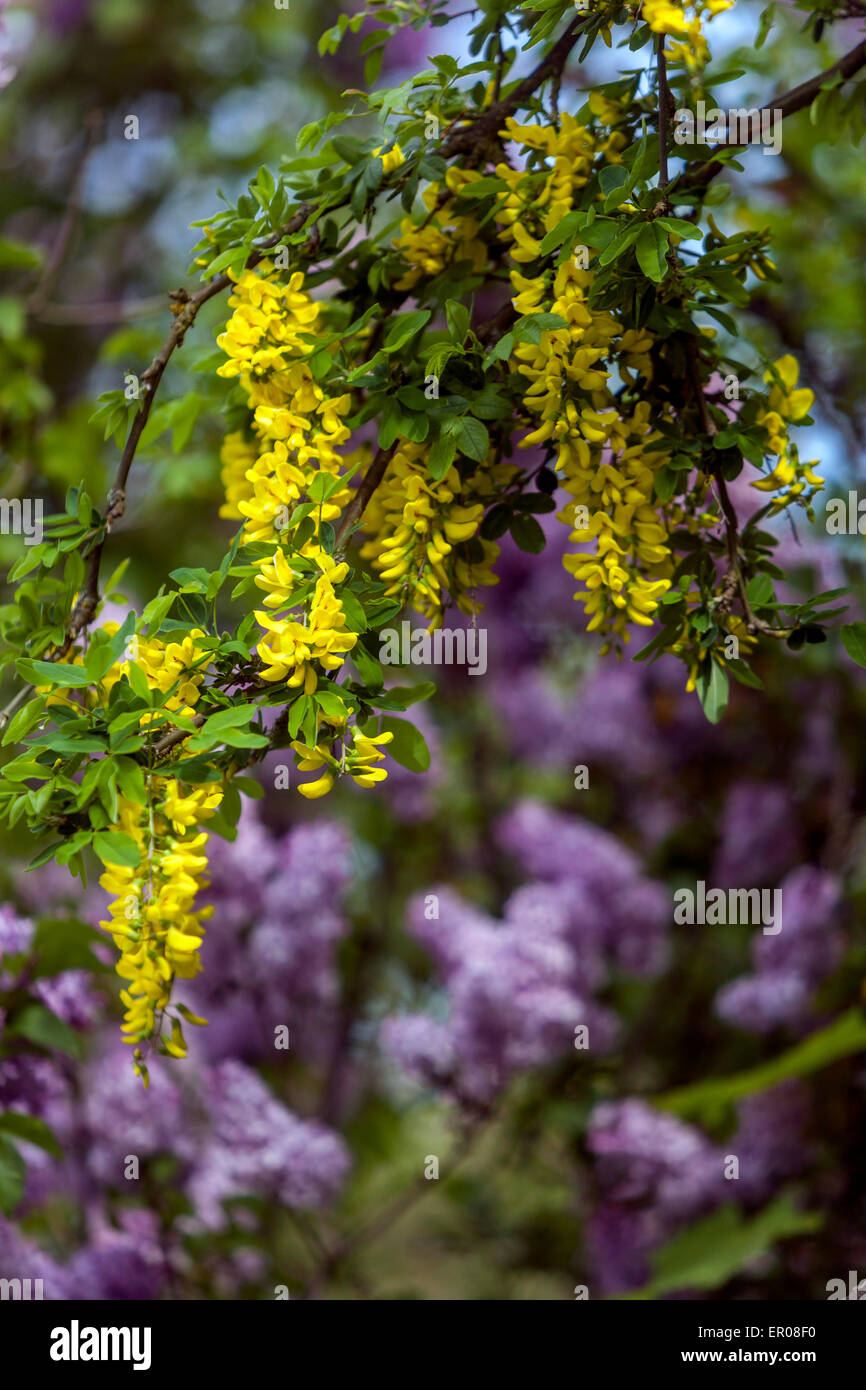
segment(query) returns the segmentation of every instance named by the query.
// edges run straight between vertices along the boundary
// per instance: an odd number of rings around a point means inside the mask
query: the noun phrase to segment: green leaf
[[[772,582],[767,574],[759,573],[750,580],[747,586],[747,595],[750,603],[755,609],[775,601],[775,597]]]
[[[201,734],[219,734],[228,729],[248,724],[258,713],[258,707],[254,704],[244,704],[223,709],[218,711],[207,718],[201,730]]]
[[[545,536],[541,527],[534,517],[526,513],[516,513],[511,523],[510,531],[512,537],[519,549],[527,553],[536,554],[541,553],[545,546]]]
[[[42,253],[21,242],[5,239],[0,239],[0,270],[30,270],[39,267],[42,262]]]
[[[744,1096],[768,1089],[789,1078],[809,1075],[824,1068],[840,1058],[866,1050],[866,1016],[856,1007],[826,1027],[816,1032],[770,1061],[726,1077],[705,1079],[695,1084],[662,1094],[652,1102],[659,1107],[685,1117],[704,1114],[713,1118]]]
[[[566,321],[560,315],[547,313],[535,313],[520,318],[514,326],[512,333],[515,342],[525,341],[537,346],[541,341],[541,333],[567,327]]]
[[[694,1223],[652,1254],[653,1277],[640,1289],[625,1295],[625,1299],[656,1299],[676,1291],[707,1290],[723,1287],[742,1269],[771,1249],[777,1241],[795,1235],[809,1233],[819,1230],[825,1217],[819,1212],[803,1212],[795,1207],[790,1197],[786,1195],[779,1198],[754,1217],[744,1217],[740,1208],[731,1204]]]
[[[75,918],[44,918],[39,921],[33,940],[32,949],[36,959],[32,972],[33,978],[47,978],[71,969],[84,969],[98,973],[109,969],[93,954],[92,946],[105,943],[106,936],[87,924]]]
[[[294,700],[289,708],[287,726],[290,737],[296,739],[305,717],[312,701],[312,696],[302,695]]]
[[[231,728],[224,731],[220,736],[220,741],[230,747],[245,748],[260,748],[268,745],[269,740],[266,735],[241,728]],[[198,747],[195,740],[190,740],[190,748]]]
[[[50,1050],[56,1050],[77,1059],[81,1056],[81,1038],[71,1027],[42,1005],[34,1003],[26,1006],[6,1027],[6,1036],[23,1037]]]
[[[663,465],[654,475],[654,490],[657,497],[663,502],[668,502],[675,492],[678,484],[678,476],[676,471]]]
[[[636,245],[636,254],[638,262],[643,272],[652,281],[659,284],[664,278],[668,269],[666,257],[668,242],[664,230],[655,222],[649,224],[642,229]]]
[[[459,347],[465,340],[469,327],[470,318],[469,309],[463,303],[450,298],[446,303],[446,319],[451,338]]]
[[[431,310],[417,310],[395,316],[390,325],[383,344],[384,351],[388,353],[394,353],[402,347],[425,326],[431,316]]]
[[[384,683],[384,675],[380,664],[365,648],[359,641],[348,655],[355,666],[363,683],[369,687],[375,689],[380,688]]]
[[[841,639],[847,653],[856,664],[862,667],[866,667],[866,622],[857,622],[843,625],[841,629]]]
[[[0,1112],[0,1131],[15,1136],[39,1147],[57,1157],[62,1157],[62,1151],[56,1138],[47,1124],[39,1118],[13,1111]]]
[[[42,715],[45,707],[44,698],[38,696],[26,703],[13,717],[5,731],[2,740],[2,746],[19,742],[35,727]]]
[[[427,456],[427,467],[432,477],[438,481],[444,477],[454,460],[457,450],[457,441],[453,434],[443,434],[431,447]]]
[[[575,234],[578,228],[586,217],[586,213],[580,210],[576,210],[569,213],[559,221],[555,227],[545,235],[541,243],[541,255],[547,255]]]
[[[389,708],[405,710],[413,704],[431,698],[436,692],[436,687],[431,681],[423,681],[411,687],[393,687],[389,688],[385,697]]]
[[[645,224],[639,223],[627,228],[615,236],[601,252],[598,258],[599,267],[604,267],[620,256],[635,242],[645,229]]]
[[[741,659],[726,658],[726,670],[740,683],[748,687],[759,690],[764,690],[763,680]]]
[[[26,1180],[26,1166],[17,1149],[4,1138],[0,1137],[0,1209],[6,1217],[11,1217],[19,1203],[23,1194]]]
[[[480,464],[486,459],[490,446],[488,431],[482,422],[470,416],[462,416],[449,421],[446,426],[446,435],[452,435],[456,438],[459,449],[467,457]]]
[[[120,831],[99,831],[94,834],[92,843],[94,851],[104,864],[113,864],[131,868],[137,867],[141,858],[141,850],[132,837]]]
[[[709,722],[714,724],[719,722],[723,715],[727,706],[729,695],[729,682],[725,670],[709,656],[702,664],[698,674],[697,689],[703,710]]]
[[[628,186],[630,179],[630,172],[623,164],[605,165],[599,173],[599,181],[603,193],[607,196]]]
[[[143,670],[135,661],[130,661],[128,672],[128,679],[135,694],[149,705],[153,703],[153,692],[148,683],[147,678]]]
[[[694,223],[682,218],[664,216],[657,219],[657,225],[685,240],[692,239],[701,240],[703,235],[700,229]]]
[[[23,659],[16,661],[16,668],[23,679],[35,685],[49,684],[72,688],[87,686],[92,683],[84,667],[60,663]]]
[[[494,362],[499,360],[507,361],[513,351],[514,337],[513,333],[508,332],[489,350],[484,359],[483,365],[485,370]]]
[[[388,755],[401,765],[414,772],[424,772],[430,767],[430,753],[423,736],[417,728],[408,721],[388,716],[382,720],[382,732],[388,731],[394,733],[394,739],[384,748]]]

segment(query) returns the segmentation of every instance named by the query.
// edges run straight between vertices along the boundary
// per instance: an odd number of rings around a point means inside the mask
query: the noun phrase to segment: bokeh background
[[[430,771],[414,775],[394,764],[381,790],[342,789],[312,807],[275,785],[276,753],[258,768],[263,797],[248,803],[235,841],[212,841],[214,917],[186,1003],[209,1019],[188,1061],[153,1066],[149,1093],[134,1079],[117,1031],[116,977],[95,932],[105,895],[51,867],[24,873],[35,846],[7,833],[0,848],[0,1024],[27,1003],[29,1023],[0,1033],[0,1109],[41,1119],[55,1138],[0,1146],[0,1277],[43,1277],[46,1298],[568,1299],[582,1297],[825,1299],[828,1280],[866,1272],[866,1089],[863,678],[836,641],[758,658],[763,692],[736,687],[723,723],[708,725],[677,664],[600,660],[561,564],[568,530],[545,517],[548,547],[537,557],[506,547],[486,612],[489,671],[431,670],[438,695],[413,711],[431,749]],[[167,331],[167,291],[191,282],[189,225],[240,194],[259,167],[293,155],[295,132],[365,81],[357,39],[320,58],[315,41],[343,6],[299,0],[51,0],[0,7],[0,491],[59,507],[70,483],[105,496],[117,454],[91,417],[98,396],[144,368]],[[831,105],[786,123],[781,157],[752,152],[714,216],[725,226],[771,225],[779,276],[740,318],[739,358],[793,351],[816,398],[813,443],[833,497],[857,487],[863,467],[866,174],[861,151]],[[217,564],[232,527],[219,519],[223,384],[212,373],[223,303],[211,302],[169,367],[160,424],[136,459],[126,517],[107,547],[106,572],[129,556],[123,592],[139,607],[177,564]],[[732,104],[751,104],[825,66],[861,37],[862,18],[828,29],[817,46],[800,33],[806,11],[778,4],[768,44],[754,50],[760,7],[741,2],[712,26]],[[863,537],[828,536],[820,512],[776,523],[779,562],[803,594],[849,585],[849,617],[861,616]],[[673,924],[673,892],[700,880],[722,887],[783,888],[784,931]],[[395,83],[465,41],[465,16],[443,33],[408,27],[388,50],[380,82]],[[626,60],[615,48],[563,84],[563,107]],[[761,500],[738,482],[734,499],[744,519]],[[172,420],[170,401],[195,390],[195,408]],[[3,570],[19,555],[20,540],[0,536]]]

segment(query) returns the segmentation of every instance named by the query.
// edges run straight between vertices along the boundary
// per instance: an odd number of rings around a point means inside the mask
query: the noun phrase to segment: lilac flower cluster
[[[207,1072],[203,1098],[209,1114],[210,1125],[207,1140],[193,1168],[187,1190],[200,1224],[216,1230],[225,1224],[224,1200],[251,1192],[294,1208],[315,1209],[329,1204],[344,1183],[350,1168],[349,1153],[340,1137],[321,1123],[301,1120],[276,1101],[257,1073],[237,1061],[225,1060]]]
[[[185,998],[194,1010],[209,1019],[209,1027],[196,1035],[197,1051],[211,1063],[232,1057],[251,1062],[274,1056],[275,1028],[289,1027],[292,1052],[317,1061],[328,1046],[338,994],[334,951],[349,928],[338,904],[351,874],[350,845],[340,826],[325,819],[299,826],[279,840],[268,834],[251,805],[247,805],[241,818],[236,841],[223,845],[213,859],[208,898],[216,908],[202,953],[203,972],[185,989]]]
[[[614,1013],[594,998],[614,969],[641,976],[658,973],[665,960],[664,930],[670,904],[662,887],[643,876],[638,860],[614,838],[586,822],[527,800],[514,808],[498,827],[499,842],[536,880],[517,889],[505,904],[502,920],[497,922],[446,888],[413,900],[409,907],[409,932],[429,953],[447,990],[448,1024],[415,1014],[393,1017],[384,1023],[381,1038],[385,1053],[425,1084],[443,1086],[465,1102],[487,1104],[517,1072],[546,1063],[581,1044],[596,1056],[608,1052],[616,1042],[619,1027]],[[580,1028],[588,1031],[575,1042]]]
[[[783,913],[783,929],[776,935],[756,934],[752,950],[754,970],[724,986],[716,995],[715,1012],[726,1022],[755,1033],[765,1033],[782,1026],[801,1031],[809,1023],[809,1005],[815,989],[841,961],[845,943],[839,924],[841,904],[840,884],[836,878],[812,866],[804,866],[791,872],[780,884]]]
[[[712,1144],[699,1129],[636,1098],[597,1105],[590,1118],[586,1145],[594,1160],[593,1175],[598,1196],[589,1221],[589,1246],[594,1279],[602,1295],[640,1287],[651,1275],[651,1253],[684,1226],[727,1202],[738,1201],[748,1208],[765,1201],[778,1191],[779,1184],[805,1170],[811,1154],[806,1134],[810,1116],[808,1091],[800,1082],[790,1081],[748,1097],[739,1106],[739,1127],[721,1144]]]

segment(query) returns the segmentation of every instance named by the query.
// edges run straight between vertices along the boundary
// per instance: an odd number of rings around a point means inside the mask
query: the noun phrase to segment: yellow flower
[[[383,145],[373,151],[374,156],[381,156],[384,173],[387,174],[398,168],[406,161],[399,144],[395,144],[388,152],[382,155]]]
[[[299,784],[298,790],[301,795],[310,800],[317,799],[329,793],[334,784],[334,776],[332,772],[328,771],[315,781]]]
[[[136,1049],[135,1071],[147,1082],[141,1046],[157,1043],[173,1057],[186,1055],[179,1020],[173,1019],[170,1039],[162,1036],[162,1021],[171,1003],[174,977],[188,978],[198,972],[203,933],[201,924],[211,909],[193,911],[193,901],[204,883],[207,860],[203,850],[209,836],[194,829],[194,820],[212,815],[222,799],[222,791],[207,787],[194,788],[184,796],[177,781],[151,777],[150,805],[140,805],[120,797],[118,826],[139,845],[139,860],[135,866],[110,865],[100,878],[101,887],[116,895],[101,926],[112,936],[120,954],[115,971],[128,984],[119,994],[126,1010],[121,1030]]]

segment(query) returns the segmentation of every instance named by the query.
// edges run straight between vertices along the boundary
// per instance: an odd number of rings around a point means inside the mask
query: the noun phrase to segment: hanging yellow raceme
[[[199,788],[183,793],[177,780],[151,776],[146,806],[121,797],[117,827],[138,847],[139,855],[136,865],[109,864],[100,878],[101,887],[116,896],[101,927],[111,934],[121,955],[115,969],[126,983],[120,995],[126,1010],[122,1027],[124,1041],[134,1046],[135,1072],[147,1083],[146,1053],[154,1045],[175,1058],[187,1055],[179,1014],[173,1015],[169,1034],[164,1033],[175,979],[193,977],[201,968],[198,954],[203,938],[202,922],[211,914],[212,908],[193,909],[194,900],[206,881],[207,860],[203,851],[209,837],[196,826],[215,813],[222,799],[222,789]]]
[[[348,393],[329,399],[302,358],[309,356],[310,344],[302,335],[314,332],[321,308],[303,289],[303,275],[295,271],[283,285],[267,264],[258,271],[244,271],[229,302],[233,315],[218,342],[230,359],[217,370],[222,377],[239,377],[252,411],[258,446],[246,446],[241,436],[229,436],[223,447],[225,503],[222,513],[244,520],[244,540],[268,543],[271,555],[257,560],[257,585],[266,591],[265,605],[274,611],[255,613],[263,633],[256,650],[264,665],[263,679],[302,688],[307,695],[317,687],[313,661],[336,671],[358,639],[348,628],[335,586],[348,574],[348,566],[338,566],[317,541],[321,523],[335,521],[352,496],[347,484],[339,487],[311,513],[316,534],[299,551],[322,571],[307,610],[299,618],[297,593],[309,575],[292,567],[281,542],[295,506],[307,497],[318,474],[339,480],[347,466],[338,450],[350,437],[342,420],[352,404]]]
[[[767,409],[758,413],[757,422],[766,430],[768,447],[777,456],[777,463],[769,475],[753,482],[752,486],[759,491],[780,493],[771,502],[772,512],[780,511],[795,502],[804,502],[809,513],[814,495],[823,485],[824,479],[813,471],[812,465],[801,463],[796,446],[789,438],[787,427],[789,423],[796,423],[806,417],[814,401],[814,393],[807,388],[798,388],[799,365],[793,355],[787,354],[775,362],[764,374],[764,381],[771,385]]]

